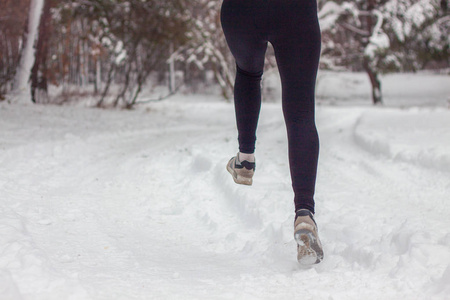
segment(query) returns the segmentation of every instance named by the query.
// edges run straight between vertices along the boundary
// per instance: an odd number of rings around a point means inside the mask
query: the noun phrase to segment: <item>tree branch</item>
[[[346,23],[338,23],[338,25],[357,34],[364,36],[370,36],[370,34],[369,32],[358,28]]]
[[[153,102],[159,102],[163,100],[167,99],[176,94],[178,91],[184,84],[180,84],[171,92],[164,96],[160,96],[159,98],[150,99],[140,100],[135,102],[134,104],[143,104]]]

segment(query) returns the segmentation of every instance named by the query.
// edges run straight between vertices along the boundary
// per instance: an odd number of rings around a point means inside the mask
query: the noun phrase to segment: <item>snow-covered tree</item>
[[[448,12],[442,8],[442,1],[438,0],[371,0],[341,1],[320,1],[319,17],[323,34],[323,63],[325,67],[336,66],[352,67],[357,69],[361,67],[367,72],[372,86],[372,98],[374,104],[382,103],[380,73],[395,70],[416,70],[421,68],[431,60],[442,59],[448,61],[448,53],[449,37],[448,33],[449,21]]]
[[[220,11],[223,0],[190,0],[189,9],[195,22],[188,33],[189,43],[185,46],[177,50],[173,55],[176,60],[185,64],[190,67],[203,72],[207,70],[212,70],[215,78],[221,88],[222,94],[226,99],[232,98],[235,73],[235,61],[228,47],[220,22]],[[269,46],[266,56],[265,71],[266,72],[276,68],[275,56],[272,48]]]
[[[386,3],[384,11],[385,25],[385,30],[390,40],[390,52],[381,67],[397,71],[414,71],[422,69],[432,62],[444,62],[443,66],[449,66],[450,25],[450,11],[447,10],[447,1],[438,0],[402,1],[397,0]]]
[[[230,98],[232,94],[234,75],[234,60],[228,48],[220,23],[220,8],[223,1],[215,0],[194,0],[189,3],[188,9],[190,14],[190,18],[194,20],[187,35],[189,42],[184,46],[177,49],[172,55],[173,59],[186,65],[188,70],[192,68],[204,72],[207,70],[212,70],[216,79],[222,90],[222,95],[226,98]]]
[[[55,9],[55,21],[60,24],[57,36],[62,36],[66,41],[68,49],[60,49],[61,39],[54,39],[53,55],[63,57],[62,64],[68,64],[69,68],[63,67],[59,69],[69,76],[69,80],[81,85],[90,80],[90,74],[95,73],[95,80],[97,89],[101,83],[101,73],[105,81],[98,105],[104,105],[104,101],[113,82],[120,83],[120,89],[113,100],[114,107],[120,103],[129,108],[134,105],[143,85],[151,72],[163,68],[170,55],[170,46],[178,46],[186,40],[187,25],[190,21],[186,10],[187,4],[186,0],[159,1],[143,0],[86,0],[84,1],[64,1]]]

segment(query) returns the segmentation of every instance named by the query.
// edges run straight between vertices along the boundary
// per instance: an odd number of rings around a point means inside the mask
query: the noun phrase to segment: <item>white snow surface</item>
[[[302,269],[296,261],[296,247],[293,237],[293,195],[289,176],[285,127],[279,103],[263,103],[256,151],[257,167],[253,187],[236,185],[224,168],[228,159],[236,153],[237,147],[233,106],[214,96],[199,95],[185,96],[180,95],[163,102],[153,103],[133,111],[102,110],[82,107],[0,104],[0,299],[394,299],[450,299],[450,111],[445,107],[385,108],[357,105],[318,105],[316,114],[321,146],[316,195],[316,217],[325,253],[325,260],[317,266]]]

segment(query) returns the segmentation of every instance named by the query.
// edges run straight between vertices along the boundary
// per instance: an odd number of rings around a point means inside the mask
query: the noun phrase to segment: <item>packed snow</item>
[[[279,101],[263,103],[256,151],[257,167],[253,187],[236,185],[225,169],[228,159],[237,152],[236,132],[233,105],[216,95],[178,95],[164,101],[151,103],[133,110],[104,110],[74,106],[27,105],[0,103],[0,299],[340,299],[450,299],[450,111],[445,103],[450,95],[449,76],[411,75],[385,77],[387,92],[387,107],[373,107],[360,94],[344,97],[342,81],[360,90],[361,76],[347,73],[319,75],[317,117],[321,146],[316,197],[316,218],[325,253],[325,260],[317,266],[303,269],[296,261],[296,246],[293,237],[293,205],[287,157],[286,133]],[[423,90],[414,85],[407,91],[400,88],[424,79]],[[426,94],[426,90],[442,91],[428,99],[416,95]],[[408,106],[408,92],[413,100]]]

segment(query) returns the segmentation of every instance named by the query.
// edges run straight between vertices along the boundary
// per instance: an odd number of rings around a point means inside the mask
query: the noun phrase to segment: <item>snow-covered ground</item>
[[[397,73],[380,75],[383,98],[384,103],[389,106],[399,107],[422,106],[437,106],[450,107],[450,78],[448,75],[422,72],[416,74],[408,73]],[[317,97],[320,103],[347,105],[360,104],[370,105],[371,101],[371,88],[367,73],[353,73],[345,72],[339,73],[328,71],[320,71],[318,75],[317,88]]]
[[[325,252],[325,260],[314,268],[301,268],[296,261],[296,248],[292,231],[294,215],[287,158],[286,135],[279,103],[264,103],[261,114],[256,155],[258,167],[252,187],[235,185],[225,168],[226,162],[237,150],[233,106],[214,96],[198,95],[180,96],[162,102],[150,104],[133,111],[103,110],[80,107],[0,104],[0,299],[335,299],[450,299],[450,110],[444,106],[402,108],[361,105],[318,105],[316,114],[321,144],[316,200],[319,229]],[[441,98],[447,99],[449,95],[441,92]]]

